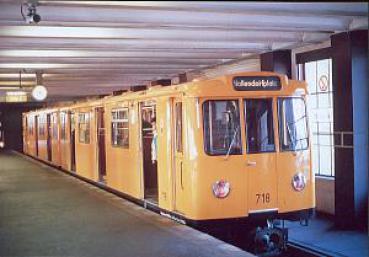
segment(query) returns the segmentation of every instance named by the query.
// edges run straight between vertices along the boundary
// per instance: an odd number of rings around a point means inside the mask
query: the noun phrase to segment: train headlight
[[[298,173],[294,175],[292,179],[292,186],[294,189],[294,190],[299,192],[301,191],[305,188],[306,184],[306,178],[302,173]]]
[[[230,191],[230,183],[226,181],[222,180],[218,181],[217,181],[213,184],[212,188],[214,196],[218,198],[224,198],[228,196]]]

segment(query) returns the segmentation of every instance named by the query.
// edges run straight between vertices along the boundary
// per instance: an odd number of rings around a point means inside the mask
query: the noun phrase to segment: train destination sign
[[[239,76],[233,78],[233,86],[235,90],[240,91],[253,91],[272,90],[279,90],[281,89],[281,85],[280,78],[277,76]]]

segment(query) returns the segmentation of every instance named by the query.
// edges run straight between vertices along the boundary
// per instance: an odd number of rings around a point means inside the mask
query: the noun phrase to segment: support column
[[[287,75],[290,80],[291,78],[291,50],[280,50],[271,52],[261,54],[260,58],[261,64],[261,71],[271,71]]]
[[[334,90],[334,121],[335,141],[335,209],[336,223],[339,227],[346,228],[360,227],[367,229],[368,215],[368,167],[369,158],[368,154],[369,128],[369,116],[368,112],[369,106],[368,69],[368,30],[360,30],[336,34],[331,37],[331,41],[333,50],[332,71]]]

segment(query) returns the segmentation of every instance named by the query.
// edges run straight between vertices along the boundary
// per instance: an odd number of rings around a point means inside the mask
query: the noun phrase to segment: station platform
[[[285,224],[289,229],[289,241],[326,254],[328,256],[335,256],[342,257],[340,256],[353,257],[362,257],[369,256],[369,242],[367,233],[363,231],[353,230],[340,230],[334,227],[334,222],[330,219],[320,215],[315,215],[309,222],[308,226],[302,226],[297,222],[286,222]]]
[[[115,256],[160,257],[199,256],[224,257],[228,256],[237,257],[248,257],[252,255],[222,241],[184,225],[182,225],[96,187],[29,158],[13,152],[0,152],[0,256]]]

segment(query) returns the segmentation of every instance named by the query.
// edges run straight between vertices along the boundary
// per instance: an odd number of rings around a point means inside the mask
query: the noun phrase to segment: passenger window
[[[44,116],[38,116],[39,131],[38,132],[40,137],[46,136],[45,135],[45,127],[47,126],[46,122],[46,118],[45,120]]]
[[[34,127],[33,122],[33,118],[29,119],[27,118],[28,129],[28,133],[29,135],[33,135],[33,125]]]
[[[53,125],[53,138],[54,140],[58,140],[58,130],[57,117],[57,113],[56,113],[52,115],[52,122],[53,120],[52,125],[53,123],[52,127]]]
[[[79,113],[79,142],[82,143],[89,144],[90,142],[90,113]]]
[[[305,103],[303,99],[298,97],[292,98],[282,98],[278,99],[278,103],[280,139],[281,151],[293,151],[304,150],[308,148],[308,136],[307,125],[306,110]]]
[[[128,108],[123,108],[125,109],[114,110],[112,111],[111,132],[111,141],[113,146],[123,147],[124,148],[128,148],[129,146],[129,121],[128,116],[129,118]]]
[[[176,117],[176,151],[179,152],[183,152],[182,137],[182,104],[183,103],[179,102],[175,104]]]
[[[242,154],[242,147],[240,129],[240,119],[239,104],[238,100],[213,100],[204,102],[203,106],[204,128],[204,136],[205,152],[210,155],[233,155]]]
[[[273,124],[272,99],[246,99],[245,102],[246,131],[247,141],[247,153],[254,153],[271,152],[275,151],[274,135]]]
[[[61,140],[65,140],[66,138],[66,113],[64,112],[60,112],[60,117],[61,133]]]

